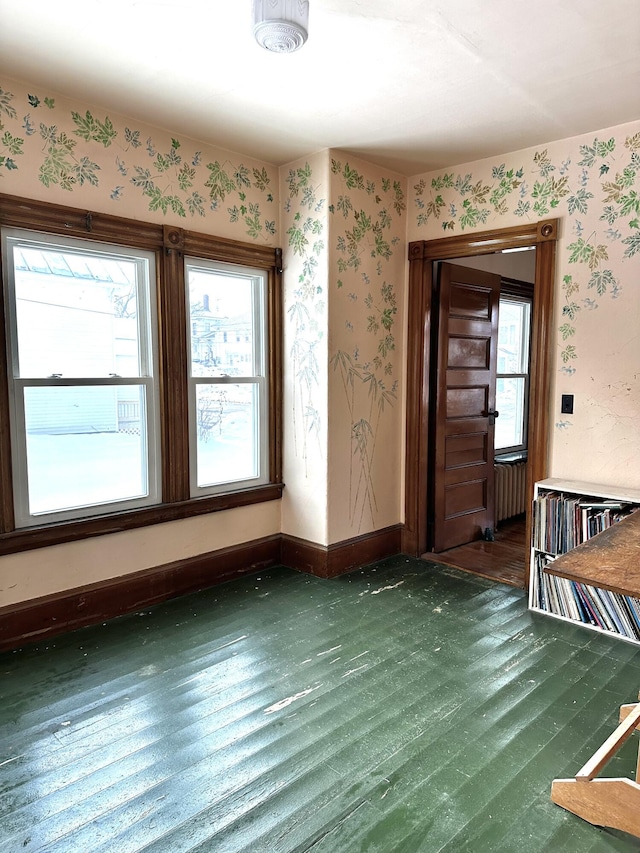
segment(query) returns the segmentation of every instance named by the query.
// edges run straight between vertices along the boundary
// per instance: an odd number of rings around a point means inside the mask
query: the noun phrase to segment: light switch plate
[[[574,395],[570,394],[563,394],[561,397],[561,414],[573,414],[574,400]]]

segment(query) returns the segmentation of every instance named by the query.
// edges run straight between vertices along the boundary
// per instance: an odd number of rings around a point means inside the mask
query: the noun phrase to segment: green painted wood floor
[[[467,853],[639,851],[640,841],[590,826],[549,802],[551,780],[575,772],[615,726],[618,705],[636,700],[640,682],[640,651],[633,646],[527,612],[522,591],[417,560],[398,557],[330,582],[279,568],[0,657],[0,851],[82,853],[278,852]],[[633,775],[637,742],[635,735],[608,768],[608,775]]]

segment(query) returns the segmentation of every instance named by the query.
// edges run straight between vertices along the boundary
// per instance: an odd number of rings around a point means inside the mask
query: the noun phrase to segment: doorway
[[[409,247],[408,324],[407,355],[407,412],[405,500],[405,524],[403,532],[403,552],[418,557],[428,549],[429,485],[433,476],[430,463],[429,432],[430,413],[435,402],[431,396],[430,381],[432,354],[430,349],[433,282],[433,262],[493,253],[510,248],[535,246],[536,253],[531,351],[530,405],[528,418],[529,456],[526,491],[528,506],[533,495],[533,483],[547,476],[547,451],[549,426],[550,354],[548,342],[552,320],[555,254],[558,220],[548,220],[529,225],[434,240],[412,242]],[[529,542],[531,518],[528,512],[525,539]]]
[[[430,417],[429,442],[431,476],[429,482],[427,551],[439,553],[494,533],[494,443],[496,411],[496,378],[498,339],[498,321],[501,275],[444,260],[434,267],[431,321]]]
[[[423,558],[479,575],[486,578],[521,588],[525,585],[525,578],[529,555],[526,537],[526,515],[520,515],[498,524],[493,541],[478,540],[438,554],[424,553]]]
[[[529,387],[531,313],[535,274],[535,246],[436,263],[433,270],[431,396],[432,401],[429,439],[431,472],[427,552],[421,556],[521,587],[525,577],[527,426]]]

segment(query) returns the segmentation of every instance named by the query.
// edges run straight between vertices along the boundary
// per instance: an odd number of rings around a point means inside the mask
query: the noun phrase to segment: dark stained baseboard
[[[279,534],[73,589],[29,600],[0,608],[0,650],[12,649],[145,608],[175,597],[197,591],[240,576],[256,572],[271,566],[282,565],[323,578],[331,578],[401,551],[402,525],[397,525],[328,546],[323,546],[291,536]]]
[[[350,571],[367,564],[401,552],[402,525],[396,525],[324,547],[286,534],[282,534],[281,561],[285,566],[323,578],[331,578]]]
[[[0,608],[0,650],[6,650],[142,609],[174,597],[194,592],[237,577],[280,564],[280,534],[272,536],[114,578]]]

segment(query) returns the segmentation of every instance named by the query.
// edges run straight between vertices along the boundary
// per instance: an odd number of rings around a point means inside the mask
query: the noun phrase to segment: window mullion
[[[165,248],[162,253],[162,259],[158,266],[160,270],[158,295],[160,328],[159,332],[161,357],[160,364],[160,376],[162,423],[162,464],[163,502],[183,501],[189,498],[189,439],[187,426],[188,398],[188,362],[186,327],[185,278],[183,257],[171,235],[181,235],[179,228],[165,234]]]
[[[0,298],[0,444],[0,533],[5,533],[13,530],[15,526],[13,495],[13,476],[10,439],[9,397],[7,370],[4,313],[4,307]]]
[[[282,260],[280,250],[276,250],[277,263],[269,273],[265,323],[267,328],[267,362],[265,366],[268,372],[268,387],[265,391],[269,396],[269,467],[271,478],[274,482],[279,482],[282,478],[282,355],[283,339],[282,318],[283,314],[282,277]]]

